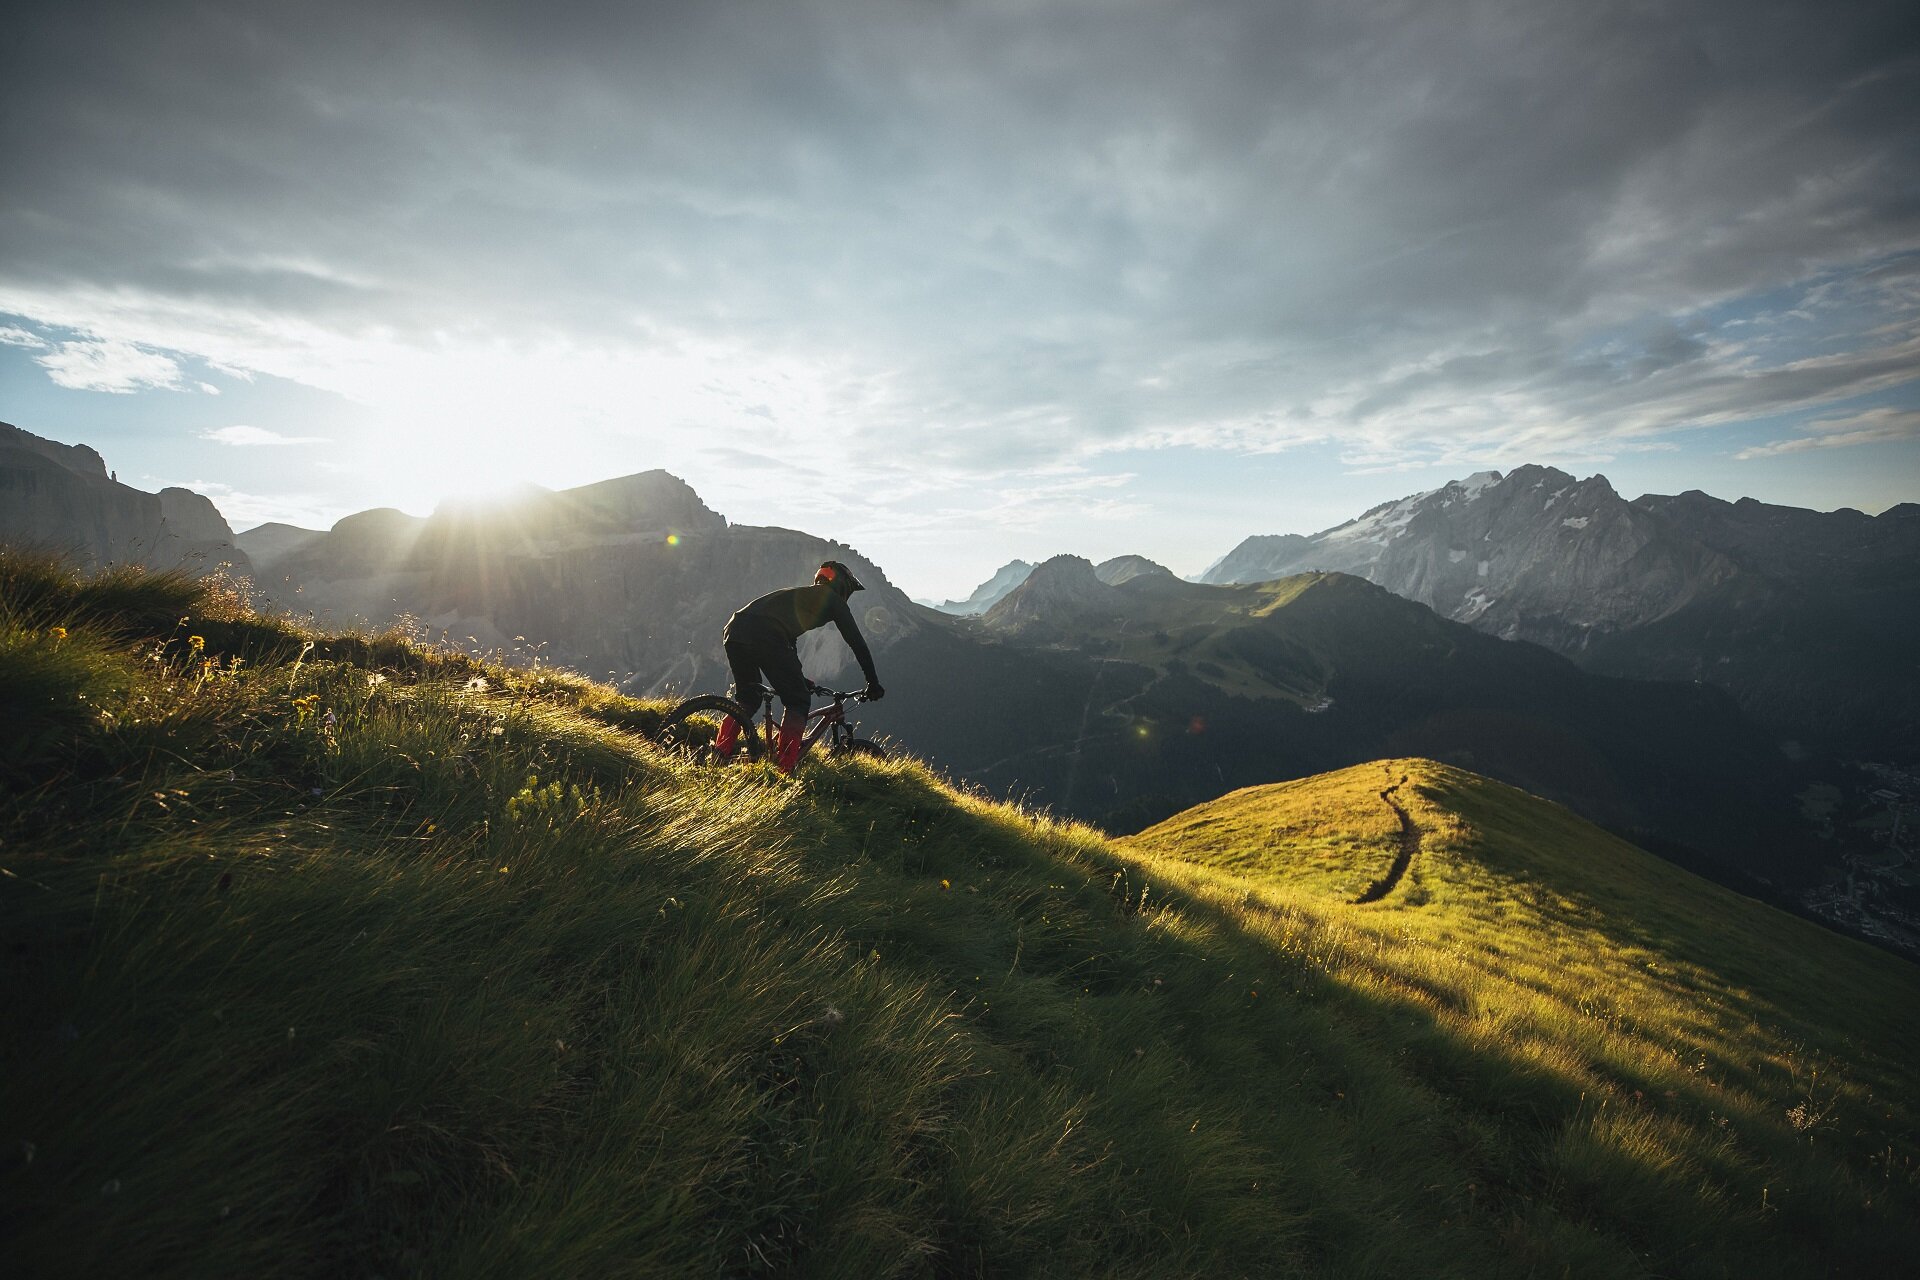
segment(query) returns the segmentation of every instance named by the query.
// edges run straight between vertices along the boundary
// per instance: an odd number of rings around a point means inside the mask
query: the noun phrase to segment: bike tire
[[[844,743],[834,754],[856,756],[879,760],[888,759],[888,750],[871,740],[860,738],[853,738]]]
[[[664,749],[698,764],[723,763],[713,749],[714,736],[722,719],[732,715],[741,725],[736,754],[743,750],[750,761],[758,761],[765,752],[758,727],[750,713],[738,703],[724,695],[704,694],[685,699],[664,717],[654,736],[655,742]]]

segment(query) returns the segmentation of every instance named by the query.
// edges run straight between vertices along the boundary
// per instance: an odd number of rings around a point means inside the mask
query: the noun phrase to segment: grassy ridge
[[[0,763],[0,906],[10,970],[0,1066],[8,1148],[0,1165],[0,1231],[28,1274],[1560,1274],[1800,1274],[1909,1256],[1915,1243],[1912,1088],[1891,1042],[1789,989],[1768,989],[1823,1061],[1817,1083],[1634,1055],[1655,1036],[1602,1018],[1521,1021],[1534,969],[1495,980],[1448,953],[1435,921],[1484,941],[1468,890],[1416,859],[1429,904],[1351,908],[1251,862],[1231,873],[954,791],[913,762],[813,761],[791,780],[758,768],[702,773],[655,751],[642,736],[660,711],[559,672],[510,672],[381,637],[311,637],[165,576],[132,583],[116,605],[41,564],[0,560],[0,708],[23,732]],[[1868,1012],[1912,1008],[1912,969],[1869,953],[1845,973]],[[1528,923],[1536,905],[1487,881],[1484,912],[1507,911],[1508,946],[1526,952],[1555,941]],[[1633,939],[1659,972],[1704,962]],[[1332,811],[1318,824],[1361,856],[1376,830],[1343,833]],[[1684,1107],[1630,1097],[1693,1080]],[[1802,1083],[1819,1116],[1803,1129],[1788,1116]],[[1708,1030],[1724,1019],[1704,995],[1694,1014]]]
[[[1342,907],[1363,937],[1343,974],[1417,1006],[1457,1045],[1473,1046],[1480,1076],[1497,1060],[1531,1078],[1547,1124],[1541,1162],[1552,1186],[1585,1184],[1629,1231],[1663,1219],[1675,1230],[1701,1230],[1712,1220],[1732,1234],[1803,1241],[1848,1222],[1860,1231],[1881,1212],[1914,1213],[1915,1064],[1920,1035],[1901,1011],[1920,1006],[1920,977],[1909,963],[1721,889],[1619,840],[1559,807],[1483,777],[1425,760],[1394,760],[1235,793],[1177,816],[1127,842],[1162,859],[1193,864],[1197,880],[1259,885],[1277,906],[1316,914],[1353,899],[1392,862],[1400,824],[1381,794],[1390,786],[1421,832],[1409,873],[1383,903]]]

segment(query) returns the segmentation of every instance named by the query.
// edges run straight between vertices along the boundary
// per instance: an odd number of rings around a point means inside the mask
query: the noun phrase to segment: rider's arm
[[[871,653],[867,644],[859,630],[847,603],[836,595],[832,599],[830,606],[830,615],[859,664],[869,684],[878,685],[878,681]]]

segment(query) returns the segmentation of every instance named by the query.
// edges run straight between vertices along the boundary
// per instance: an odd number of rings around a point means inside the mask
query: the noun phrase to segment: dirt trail
[[[1407,782],[1409,777],[1403,775],[1400,779],[1379,793],[1380,797],[1396,814],[1400,822],[1399,847],[1395,860],[1386,875],[1377,880],[1352,901],[1356,904],[1371,903],[1382,899],[1396,887],[1407,871],[1420,846],[1421,836],[1420,830],[1407,811],[1393,796]]]

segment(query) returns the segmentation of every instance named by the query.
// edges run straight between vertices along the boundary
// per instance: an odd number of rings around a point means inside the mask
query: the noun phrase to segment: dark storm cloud
[[[1440,430],[1433,414],[1502,391],[1622,431],[1697,420],[1707,391],[1759,412],[1886,383],[1885,362],[1911,356],[1899,340],[1813,370],[1783,357],[1761,375],[1699,326],[1702,309],[1825,274],[1872,269],[1920,243],[1920,21],[1912,4],[1008,3],[52,6],[26,21],[5,65],[0,300],[133,292],[175,317],[201,307],[232,328],[285,322],[424,342],[453,331],[621,348],[708,335],[745,348],[832,361],[889,389],[863,408],[877,437],[916,427],[955,465],[1048,453],[1155,430],[1220,428],[1240,445],[1276,414],[1388,432]],[[1651,323],[1626,351],[1595,358],[1596,334]]]

